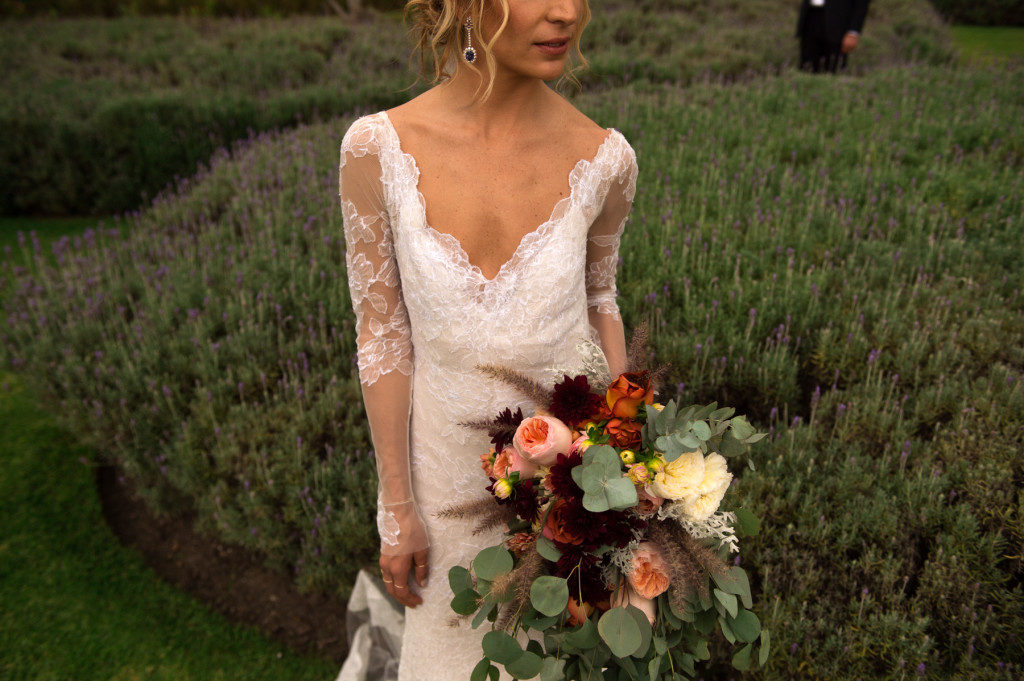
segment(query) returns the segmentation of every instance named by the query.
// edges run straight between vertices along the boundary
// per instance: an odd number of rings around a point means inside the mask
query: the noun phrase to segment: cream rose
[[[695,494],[680,501],[683,511],[689,519],[696,521],[706,520],[717,510],[732,480],[732,475],[729,471],[725,458],[716,453],[711,453],[705,458],[704,467],[704,474]]]
[[[699,449],[691,452],[685,452],[673,461],[665,463],[657,473],[651,485],[653,493],[665,499],[679,500],[695,496],[704,477],[705,469],[705,458]]]
[[[558,454],[568,454],[572,440],[572,433],[566,425],[557,418],[542,414],[536,416],[524,419],[517,428],[513,438],[513,445],[520,456],[536,465],[550,465],[555,462]]]

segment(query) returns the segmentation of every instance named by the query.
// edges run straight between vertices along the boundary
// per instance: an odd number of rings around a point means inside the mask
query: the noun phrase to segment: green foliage
[[[335,16],[292,16],[282,19],[214,19],[192,16],[0,21],[0,69],[4,74],[4,96],[0,102],[0,214],[110,214],[137,209],[165,189],[172,189],[222,148],[265,131],[345,114],[394,107],[427,87],[417,79],[407,31],[397,16],[373,14],[358,22]],[[710,7],[694,2],[619,2],[593,7],[594,16],[583,35],[582,48],[592,67],[580,75],[584,91],[601,91],[628,83],[640,88],[713,79],[733,80],[783,70],[795,61],[796,3],[789,0],[753,0]],[[857,73],[909,59],[942,64],[954,55],[947,32],[925,0],[879,0],[872,4],[872,19],[851,68]],[[224,5],[247,6],[247,0]]]
[[[108,17],[150,15],[167,15],[254,17],[278,17],[299,14],[323,14],[330,9],[329,4],[321,0],[76,0],[0,0],[0,17],[53,16],[103,16]],[[405,5],[404,0],[337,0],[337,7],[347,11],[369,8],[381,10],[399,10]]]
[[[753,608],[739,597],[735,618],[709,601],[670,615],[712,638],[707,661],[696,645],[676,653],[651,640],[658,669],[697,667],[706,678],[728,674],[736,649],[724,637],[746,608],[759,614],[763,634],[749,653],[752,666],[770,644],[764,678],[899,679],[924,665],[928,675],[959,680],[1011,678],[1024,658],[1018,623],[1024,619],[1024,518],[1019,503],[1024,451],[1019,415],[1024,405],[1024,306],[1021,299],[1024,132],[1019,125],[1021,68],[1012,66],[995,71],[920,67],[879,71],[860,78],[819,78],[797,73],[723,88],[712,84],[585,95],[578,102],[597,121],[620,128],[637,150],[640,173],[633,212],[623,236],[619,302],[628,328],[647,318],[657,359],[673,362],[658,401],[731,404],[768,436],[750,451],[757,470],[735,470],[734,504],[757,512],[762,528],[740,540]],[[127,469],[153,503],[170,511],[190,503],[206,531],[261,551],[305,587],[347,592],[357,567],[375,557],[375,474],[356,375],[336,190],[337,148],[349,118],[257,138],[216,155],[202,172],[143,212],[56,244],[55,262],[27,235],[22,246],[26,270],[4,265],[0,352],[76,438]]]
[[[994,26],[1024,26],[1024,5],[1018,0],[930,0],[936,8],[948,21],[966,24]]]
[[[610,510],[622,510],[636,505],[638,498],[634,484],[627,478],[623,477],[619,456],[613,448],[607,445],[593,445],[584,452],[583,464],[572,469],[572,479],[584,490],[583,505],[587,510],[595,513]]]

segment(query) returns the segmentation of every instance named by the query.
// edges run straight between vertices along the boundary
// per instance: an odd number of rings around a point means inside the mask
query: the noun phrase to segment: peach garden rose
[[[655,542],[646,541],[640,543],[632,557],[632,570],[628,576],[629,582],[637,593],[644,598],[653,599],[668,589],[670,579],[668,567],[659,547]]]
[[[548,415],[539,414],[523,420],[519,425],[513,437],[513,445],[520,456],[536,465],[549,465],[555,462],[558,454],[568,454],[572,441],[572,433],[568,427],[558,419]]]

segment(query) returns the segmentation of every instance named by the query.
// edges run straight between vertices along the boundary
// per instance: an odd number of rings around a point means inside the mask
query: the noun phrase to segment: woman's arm
[[[589,230],[587,244],[586,289],[590,324],[596,331],[613,377],[623,372],[626,364],[626,348],[623,325],[616,300],[616,280],[621,236],[632,205],[636,187],[637,167],[634,150],[627,144],[622,144],[618,166],[619,172],[611,182],[602,209]]]
[[[409,321],[403,298],[388,215],[382,190],[379,148],[373,129],[365,119],[359,119],[347,132],[342,143],[339,170],[339,196],[343,213],[348,283],[356,320],[358,372],[378,470],[378,507],[377,520],[382,556],[402,556],[421,551],[429,546],[425,525],[412,491],[409,450],[413,354]],[[405,584],[407,577],[394,574],[396,583]]]

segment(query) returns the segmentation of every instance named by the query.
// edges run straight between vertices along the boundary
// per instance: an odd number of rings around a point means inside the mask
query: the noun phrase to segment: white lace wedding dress
[[[558,370],[576,371],[580,364],[575,341],[586,337],[600,344],[623,332],[614,293],[619,241],[635,193],[637,169],[634,151],[620,131],[610,128],[593,159],[580,159],[569,175],[570,192],[553,207],[549,219],[524,236],[512,256],[489,281],[469,259],[457,239],[428,225],[415,158],[401,150],[400,137],[384,111],[357,119],[343,137],[339,171],[339,193],[343,214],[349,287],[356,316],[358,367],[379,473],[377,522],[383,555],[405,554],[429,546],[430,579],[422,590],[410,574],[409,588],[424,599],[420,606],[406,609],[398,681],[466,681],[482,654],[480,642],[491,623],[473,629],[467,620],[452,628],[448,571],[453,564],[467,565],[481,549],[501,542],[501,527],[473,536],[472,521],[438,520],[432,513],[449,504],[489,496],[479,457],[490,445],[487,433],[461,426],[457,422],[489,418],[507,406],[531,415],[535,404],[474,368],[485,361],[510,366],[550,384]],[[499,665],[502,680],[510,678]]]

